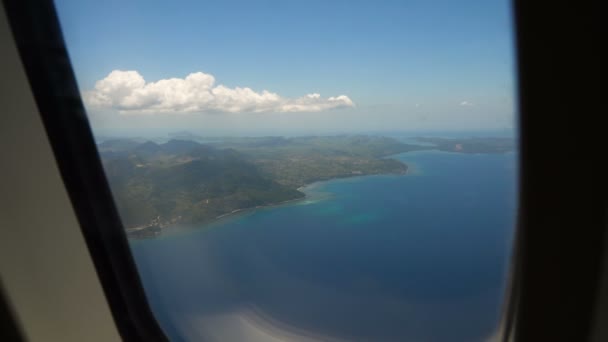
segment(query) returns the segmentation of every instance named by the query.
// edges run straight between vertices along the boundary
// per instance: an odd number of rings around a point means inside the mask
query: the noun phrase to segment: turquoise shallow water
[[[471,155],[426,151],[402,154],[395,157],[409,164],[411,172],[404,176],[368,176],[317,183],[305,189],[308,199],[286,205],[255,210],[226,218],[205,227],[156,239],[132,241],[133,252],[151,304],[163,327],[173,340],[214,340],[214,336],[238,336],[222,334],[222,330],[246,329],[241,326],[264,327],[265,331],[287,331],[293,336],[311,336],[317,340],[396,341],[484,341],[494,333],[500,310],[512,240],[515,208],[516,163],[514,155]]]

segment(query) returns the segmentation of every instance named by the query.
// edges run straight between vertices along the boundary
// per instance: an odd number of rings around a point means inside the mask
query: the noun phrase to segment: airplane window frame
[[[562,341],[583,340],[591,336],[597,319],[602,257],[605,253],[606,205],[605,167],[601,163],[602,132],[599,118],[587,117],[584,125],[574,117],[579,113],[599,111],[602,97],[600,83],[592,71],[601,69],[599,11],[591,1],[578,3],[554,2],[551,6],[516,0],[514,5],[519,104],[520,185],[518,223],[511,281],[503,318],[503,339],[521,341]],[[4,0],[16,42],[61,173],[122,339],[130,341],[167,341],[166,337],[150,309],[119,217],[107,183],[68,56],[53,2],[49,0]],[[563,156],[553,150],[556,139],[566,135],[573,139],[566,151],[579,153],[578,160],[585,161],[569,171],[559,167]],[[584,234],[573,234],[572,227],[584,227]],[[540,113],[551,112],[551,120],[546,120]],[[581,15],[572,18],[573,10]],[[564,25],[566,17],[570,25]]]
[[[119,332],[125,341],[164,341],[168,340],[155,318],[148,304],[125,233],[108,185],[70,63],[53,2],[49,0],[27,1],[8,1],[4,3],[14,37],[65,186],[71,201]]]

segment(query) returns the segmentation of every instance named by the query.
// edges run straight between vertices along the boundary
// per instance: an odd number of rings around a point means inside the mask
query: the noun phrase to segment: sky
[[[184,130],[207,135],[284,135],[395,131],[476,131],[513,129],[515,117],[515,78],[510,3],[505,0],[417,1],[400,0],[336,1],[326,0],[296,1],[125,1],[55,0],[66,43],[93,130],[98,135],[130,135],[163,134]]]

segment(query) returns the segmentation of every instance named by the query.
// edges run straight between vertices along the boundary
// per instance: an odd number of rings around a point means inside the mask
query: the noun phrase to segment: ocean
[[[392,156],[410,165],[407,175],[366,176],[315,183],[305,188],[307,199],[279,206],[246,211],[200,227],[193,227],[157,238],[131,241],[132,250],[153,311],[167,334],[174,341],[488,341],[495,334],[501,311],[513,241],[516,206],[516,180],[517,166],[515,154],[462,154],[434,151],[419,151]]]

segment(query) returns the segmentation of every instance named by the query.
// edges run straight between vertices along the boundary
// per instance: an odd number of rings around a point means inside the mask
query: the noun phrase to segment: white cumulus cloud
[[[240,87],[230,88],[223,85],[216,85],[214,76],[200,72],[192,73],[184,78],[176,78],[164,79],[154,82],[148,82],[136,71],[128,71],[114,70],[104,78],[96,82],[94,89],[84,92],[83,97],[86,104],[93,108],[109,108],[117,110],[123,114],[185,113],[206,112],[226,112],[230,113],[253,112],[316,112],[339,108],[354,107],[354,103],[347,95],[341,95],[324,98],[319,94],[315,93],[296,98],[284,98],[275,93],[265,90],[257,92],[247,87]]]
[[[462,101],[460,104],[460,106],[473,106],[473,104],[471,102],[467,101]]]

